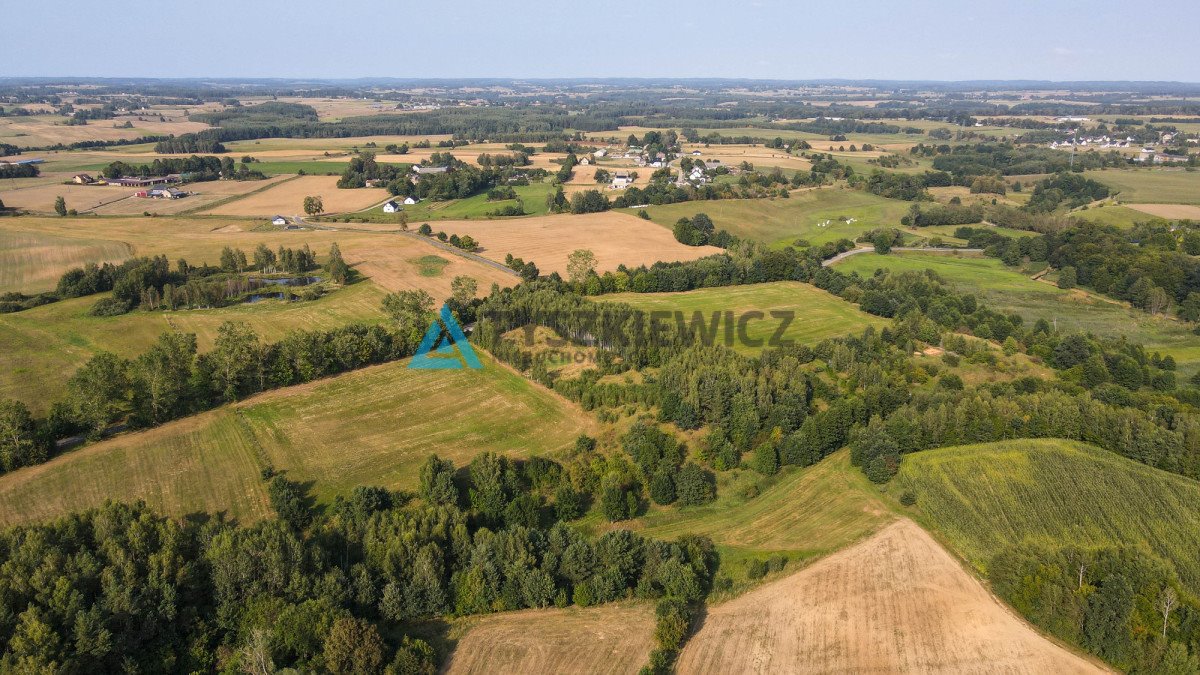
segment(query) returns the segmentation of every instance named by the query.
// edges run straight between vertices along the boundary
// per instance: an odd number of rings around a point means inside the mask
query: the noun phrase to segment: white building
[[[400,206],[395,200],[390,200],[383,205],[382,209],[384,213],[394,213],[401,210]]]
[[[283,216],[279,215],[275,215],[271,221],[273,225],[279,226],[283,226],[288,224],[288,219]]]

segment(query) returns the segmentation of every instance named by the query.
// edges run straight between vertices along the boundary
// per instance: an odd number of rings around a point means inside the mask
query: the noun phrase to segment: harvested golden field
[[[40,147],[59,143],[68,144],[81,141],[133,139],[145,136],[164,135],[178,135],[210,128],[206,124],[187,121],[183,118],[162,122],[156,113],[140,120],[136,117],[124,116],[108,120],[93,120],[85,125],[67,125],[62,123],[68,118],[55,115],[46,115],[0,118],[0,142],[12,143],[21,147]],[[126,121],[132,122],[134,128],[115,128]]]
[[[706,147],[702,144],[685,144],[682,149],[686,157],[694,150],[700,150],[702,155],[693,159],[708,161],[719,160],[725,165],[735,168],[745,161],[751,163],[757,169],[765,169],[776,167],[791,171],[798,170],[808,171],[811,167],[811,163],[808,159],[792,155],[781,149],[775,149],[762,146],[740,145],[714,145]],[[770,130],[761,130],[763,136],[770,136]],[[875,156],[880,153],[858,153],[867,156]]]
[[[444,666],[443,672],[450,674],[485,673],[489,675],[539,673],[582,674],[635,673],[645,664],[654,645],[654,607],[648,603],[609,605],[599,607],[532,610],[505,613],[481,619],[468,627]]]
[[[899,520],[866,541],[821,560],[794,575],[766,585],[730,602],[710,607],[699,631],[688,641],[678,661],[678,673],[814,672],[1077,673],[1106,672],[1102,667],[1048,640],[1015,616],[923,530],[909,520]]]
[[[625,213],[607,212],[598,214],[575,215],[564,214],[499,221],[443,221],[437,226],[449,234],[469,235],[482,244],[480,253],[487,258],[502,262],[508,253],[536,263],[544,275],[554,271],[565,275],[568,255],[576,249],[590,249],[596,256],[598,273],[615,269],[621,264],[633,266],[663,261],[687,261],[719,253],[723,250],[712,246],[691,247],[681,244],[675,240],[670,230]]]
[[[217,207],[205,212],[209,215],[261,216],[303,214],[303,201],[306,196],[319,196],[323,199],[325,211],[330,214],[369,208],[389,198],[386,190],[378,188],[342,189],[336,187],[338,176],[302,176],[261,192]]]
[[[1,229],[0,234],[0,292],[19,291],[27,293],[53,289],[63,272],[88,262],[119,262],[129,257],[133,248],[124,242],[104,239],[81,239],[61,237],[40,233]]]
[[[191,194],[186,197],[174,200],[143,198],[134,196],[97,207],[92,211],[99,215],[139,215],[145,212],[162,215],[172,215],[187,211],[193,211],[260,190],[266,190],[288,178],[283,175],[258,181],[208,181],[183,185],[178,188]]]
[[[387,291],[424,289],[440,301],[449,296],[451,280],[458,275],[471,276],[478,281],[480,293],[486,294],[492,282],[509,287],[517,278],[497,268],[443,250],[415,235],[368,231],[364,229],[287,231],[269,228],[255,229],[263,223],[224,221],[218,218],[169,217],[91,218],[25,217],[6,220],[5,231],[11,236],[44,238],[59,247],[88,247],[98,239],[126,245],[132,255],[143,256],[165,254],[172,262],[183,257],[193,264],[217,263],[223,246],[241,248],[249,256],[260,242],[273,250],[281,246],[297,248],[307,244],[318,254],[318,262],[323,262],[331,244],[338,243],[347,262]],[[417,261],[425,255],[437,255],[449,261],[440,274],[426,275]],[[10,269],[3,283],[20,287],[27,275],[36,272],[31,265]],[[64,269],[88,262],[102,262],[104,258],[82,254],[50,272],[54,282]]]
[[[1168,219],[1187,219],[1200,220],[1200,206],[1195,205],[1175,204],[1126,204],[1127,207],[1156,217]]]
[[[8,207],[13,207],[38,213],[53,214],[56,197],[63,196],[67,209],[74,209],[81,213],[88,212],[99,206],[131,197],[137,190],[131,187],[65,184],[57,183],[41,183],[25,187],[18,187],[14,189],[0,190],[0,200]],[[158,200],[139,199],[138,202],[154,202]],[[4,186],[10,185],[11,181],[3,181]]]

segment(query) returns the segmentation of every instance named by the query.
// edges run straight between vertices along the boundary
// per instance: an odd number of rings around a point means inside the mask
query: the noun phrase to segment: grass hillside
[[[840,451],[813,466],[804,468],[788,467],[768,480],[748,469],[722,475],[717,500],[705,506],[689,508],[655,508],[637,521],[644,534],[661,539],[673,539],[686,534],[701,534],[710,537],[721,551],[723,571],[735,581],[735,590],[742,587],[744,575],[737,563],[742,560],[783,553],[796,562],[829,554],[866,537],[896,518],[860,470],[850,464],[848,451]],[[746,493],[749,488],[758,493],[752,498]]]
[[[1138,203],[1165,203],[1200,204],[1200,172],[1188,171],[1180,168],[1127,171],[1088,172],[1087,177],[1100,181],[1119,193],[1119,197],[1123,202]]]
[[[220,512],[249,522],[269,515],[259,471],[269,463],[295,480],[309,483],[318,503],[326,504],[360,484],[414,490],[419,464],[432,452],[462,465],[481,452],[489,450],[516,456],[551,455],[570,444],[580,432],[594,432],[590,418],[561,399],[501,366],[483,354],[483,370],[409,370],[405,361],[376,366],[321,381],[271,392],[212,412],[172,422],[152,430],[125,435],[60,456],[47,463],[0,476],[0,525],[39,521],[102,504],[106,498],[127,501],[142,499],[167,514],[182,515],[197,511]]]
[[[996,311],[1021,314],[1029,323],[1039,318],[1057,322],[1058,331],[1084,331],[1112,337],[1125,336],[1131,341],[1143,343],[1149,350],[1172,355],[1179,364],[1182,375],[1191,375],[1200,365],[1200,341],[1180,322],[1133,309],[1080,289],[1063,290],[1050,283],[1034,280],[994,258],[919,252],[895,252],[884,256],[868,253],[851,256],[837,263],[836,269],[846,273],[856,272],[869,277],[878,268],[900,271],[931,269],[962,290],[977,294]]]
[[[670,229],[680,217],[691,217],[702,211],[711,217],[717,229],[724,229],[737,236],[756,240],[775,247],[790,246],[795,239],[804,238],[815,245],[844,238],[854,239],[865,231],[883,226],[898,227],[901,219],[909,210],[912,203],[880,197],[863,191],[837,188],[795,190],[788,199],[736,199],[699,202],[689,202],[647,207],[647,211],[655,223]],[[856,219],[853,223],[841,222],[842,217]],[[825,221],[831,221],[828,226],[819,226]]]
[[[115,317],[95,317],[88,313],[100,296],[71,299],[16,313],[0,315],[0,353],[5,354],[7,367],[0,369],[0,398],[17,398],[36,411],[44,411],[64,395],[67,380],[76,369],[99,351],[106,350],[128,358],[136,357],[152,345],[161,333],[172,331],[196,334],[200,352],[211,349],[218,328],[224,321],[245,321],[266,341],[278,340],[291,330],[328,329],[356,322],[376,322],[385,319],[380,307],[385,292],[369,280],[342,288],[316,301],[287,303],[280,301],[267,301],[215,309],[162,312],[135,311]]]
[[[1184,584],[1196,588],[1200,582],[1200,483],[1158,470],[1090,446],[1061,440],[1023,440],[988,444],[943,448],[906,455],[888,492],[898,495],[908,490],[917,497],[916,510],[921,521],[942,535],[954,549],[983,571],[993,555],[1004,548],[1028,540],[1058,546],[1073,544],[1083,545],[1144,544],[1160,556],[1173,562]]]
[[[732,287],[707,288],[678,293],[628,293],[600,296],[599,300],[622,302],[646,311],[682,311],[685,323],[690,324],[695,311],[701,312],[707,327],[713,312],[733,311],[735,320],[745,312],[755,310],[765,313],[764,319],[747,321],[746,334],[751,340],[764,339],[762,347],[751,347],[739,341],[735,330],[733,348],[744,353],[756,353],[768,347],[766,343],[779,327],[781,321],[770,316],[772,310],[795,312],[795,317],[781,338],[805,344],[814,344],[826,338],[860,332],[869,325],[884,326],[888,321],[860,311],[855,305],[806,283],[785,281]],[[717,336],[718,343],[724,339],[725,321],[722,317]]]

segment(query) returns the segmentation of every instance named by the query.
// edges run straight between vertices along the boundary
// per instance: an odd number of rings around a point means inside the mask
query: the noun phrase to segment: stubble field
[[[687,643],[676,666],[679,673],[737,672],[937,672],[1007,673],[1011,672],[1098,673],[1106,670],[1051,642],[1014,616],[925,532],[908,520],[898,520],[864,542],[819,561],[799,573],[764,586],[737,599],[709,609],[699,630]]]

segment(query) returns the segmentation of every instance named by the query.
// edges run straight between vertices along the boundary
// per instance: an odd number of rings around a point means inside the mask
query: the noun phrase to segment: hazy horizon
[[[502,5],[469,0],[452,5],[368,0],[337,7],[311,0],[244,2],[214,0],[205,6],[172,4],[133,14],[111,5],[14,4],[3,10],[9,30],[0,46],[0,77],[79,77],[253,79],[590,79],[594,78],[911,81],[1199,82],[1200,66],[1187,39],[1155,39],[1159,23],[1181,26],[1200,24],[1200,3],[1176,1],[1142,3],[1133,20],[1127,3],[1053,0],[1034,8],[974,7],[924,0],[901,3],[865,0],[848,12],[844,5],[797,6],[783,1],[658,3],[612,9],[517,0]]]

